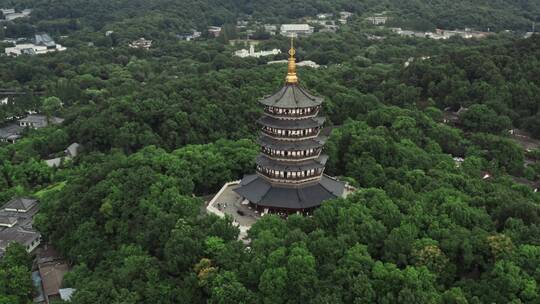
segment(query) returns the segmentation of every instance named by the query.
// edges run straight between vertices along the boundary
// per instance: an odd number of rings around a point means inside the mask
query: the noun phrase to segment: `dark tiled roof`
[[[298,85],[294,84],[286,84],[278,91],[271,95],[260,100],[260,103],[264,105],[282,108],[299,108],[312,107],[317,106],[322,104],[323,98],[312,95],[304,89]]]
[[[17,223],[17,219],[18,218],[14,217],[4,214],[0,214],[0,225],[5,226],[12,226]]]
[[[9,209],[28,210],[30,209],[37,204],[37,200],[36,199],[26,198],[14,198],[8,202],[2,207],[5,209]]]
[[[304,119],[279,119],[268,116],[264,115],[266,116],[261,117],[257,122],[263,125],[275,128],[286,129],[302,129],[319,127],[323,125],[325,121],[325,117],[319,117]]]
[[[319,158],[300,162],[288,162],[278,161],[271,159],[264,155],[259,155],[256,160],[257,164],[263,167],[275,170],[286,171],[301,171],[313,169],[319,169],[324,167],[328,158],[328,155],[321,155]]]
[[[20,135],[22,132],[24,128],[19,126],[18,124],[11,124],[4,127],[0,128],[0,138],[2,138],[6,139],[16,137],[14,138],[20,137]]]
[[[40,114],[31,114],[20,120],[18,121],[21,122],[32,123],[36,124],[45,125],[44,126],[48,124],[47,120],[47,116]],[[54,117],[50,117],[50,122],[53,124],[61,124],[64,120],[64,119],[57,117],[52,116]]]
[[[32,230],[27,230],[21,227],[14,228],[10,228],[2,231],[0,231],[0,249],[4,251],[11,242],[16,242],[26,247],[30,244],[35,240],[40,238],[40,233]]]
[[[259,143],[260,145],[268,148],[286,150],[302,150],[312,148],[320,148],[325,144],[327,137],[321,136],[315,138],[303,140],[297,140],[291,141],[274,139],[270,137],[263,134],[259,139]]]
[[[42,282],[45,295],[48,297],[59,295],[59,290],[62,284],[63,278],[65,274],[69,271],[69,267],[66,263],[62,262],[52,262],[50,263],[46,263],[38,266],[39,272],[42,279]]]
[[[345,187],[345,183],[338,181],[324,175],[319,182],[314,184],[297,188],[281,187],[272,184],[263,178],[257,175],[247,175],[241,182],[239,187],[233,190],[253,203],[263,207],[287,209],[292,209],[296,210],[316,207],[320,205],[323,201],[343,196]]]

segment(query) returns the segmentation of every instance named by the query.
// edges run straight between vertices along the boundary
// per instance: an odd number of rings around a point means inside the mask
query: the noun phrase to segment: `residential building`
[[[270,34],[271,35],[276,35],[277,31],[277,27],[276,25],[266,24],[264,26],[264,30]]]
[[[39,274],[40,275],[44,293],[47,303],[49,303],[54,300],[61,300],[62,296],[60,291],[64,275],[69,271],[69,267],[67,263],[63,261],[53,261],[49,262],[38,264]]]
[[[209,26],[207,30],[208,30],[209,35],[213,36],[215,38],[220,36],[222,28],[217,26]]]
[[[36,252],[36,262],[38,270],[37,274],[33,274],[33,278],[39,295],[39,299],[35,299],[34,303],[48,303],[59,300],[68,301],[76,290],[72,288],[60,288],[62,285],[64,276],[69,270],[68,264],[62,258],[53,246],[46,244]]]
[[[64,156],[54,158],[45,160],[46,165],[50,167],[60,167],[66,160],[70,160],[78,155],[81,146],[77,143],[73,143],[67,147],[64,151]]]
[[[49,124],[61,124],[64,120],[64,119],[57,117],[50,117],[48,120],[46,115],[35,114],[31,114],[26,117],[22,119],[18,120],[19,124],[19,126],[23,127],[27,127],[35,129],[47,127]]]
[[[4,211],[14,212],[25,213],[29,211],[33,208],[38,204],[38,200],[31,198],[14,198],[6,203],[3,207]]]
[[[329,19],[333,17],[333,14],[331,13],[319,13],[321,14],[317,14],[317,18],[320,19]]]
[[[343,11],[339,13],[339,20],[338,20],[341,24],[345,24],[347,23],[349,18],[352,17],[353,13],[344,11]]]
[[[0,9],[0,13],[1,11],[4,16],[11,14],[14,14],[15,13],[15,9]]]
[[[340,18],[347,19],[351,17],[352,17],[353,13],[345,11],[341,11],[340,14],[339,12]]]
[[[365,19],[374,25],[383,25],[387,23],[388,17],[384,16],[370,16]]]
[[[33,218],[39,209],[39,201],[32,198],[14,198],[3,205],[0,211],[0,256],[2,256],[10,243],[15,242],[23,246],[27,252],[31,252],[41,243],[41,234],[32,227]]]
[[[183,40],[187,41],[191,41],[200,37],[201,37],[202,33],[198,31],[194,30],[193,31],[189,33],[185,33],[176,35],[177,38]]]
[[[310,35],[314,33],[314,28],[308,24],[283,24],[282,26],[281,24],[280,32],[282,36],[291,37],[305,37]]]
[[[143,37],[140,38],[129,43],[129,47],[132,48],[139,49],[143,49],[147,50],[151,48],[153,42],[152,40],[148,40]]]
[[[10,21],[21,18],[29,17],[32,11],[31,9],[25,9],[23,10],[19,13],[14,10],[16,9],[0,9],[6,21]]]
[[[0,142],[3,142],[14,143],[19,139],[20,139],[24,128],[19,126],[19,124],[13,123],[12,123],[0,128]]]

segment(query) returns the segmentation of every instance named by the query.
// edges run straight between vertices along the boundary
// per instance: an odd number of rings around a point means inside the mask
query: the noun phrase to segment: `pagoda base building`
[[[256,160],[256,173],[244,176],[239,185],[234,191],[255,208],[262,213],[284,213],[288,214],[297,212],[308,213],[321,205],[323,201],[345,196],[346,192],[346,184],[324,174],[325,165],[328,158],[322,151],[327,138],[323,133],[323,125],[326,118],[318,116],[323,100],[311,94],[299,85],[296,73],[295,50],[291,42],[291,48],[289,52],[288,71],[284,86],[272,95],[263,98],[260,102],[264,107],[264,115],[258,121],[262,128],[259,143],[262,151]]]

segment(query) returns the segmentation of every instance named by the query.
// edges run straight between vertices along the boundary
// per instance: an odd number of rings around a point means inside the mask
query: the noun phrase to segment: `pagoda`
[[[324,171],[328,156],[322,153],[327,136],[323,135],[323,125],[326,118],[318,116],[323,102],[322,98],[311,94],[299,85],[296,69],[295,49],[291,40],[291,47],[289,51],[288,70],[283,87],[273,94],[265,97],[259,101],[264,107],[264,115],[257,121],[261,126],[261,134],[258,142],[261,148],[261,152],[256,160],[256,173],[244,176],[239,185],[234,191],[241,196],[262,213],[283,213],[288,214],[296,212],[308,213],[322,204],[323,201],[344,196],[345,192],[345,183],[325,175]]]

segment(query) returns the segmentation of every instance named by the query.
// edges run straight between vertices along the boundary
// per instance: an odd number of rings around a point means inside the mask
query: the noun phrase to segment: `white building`
[[[5,48],[5,54],[11,56],[18,56],[23,54],[34,55],[46,54],[47,53],[59,51],[64,51],[67,49],[60,44],[56,44],[54,49],[49,48],[46,46],[37,45],[30,43],[26,44],[19,44],[14,47]]]
[[[187,41],[191,41],[200,37],[201,37],[202,33],[198,31],[194,30],[191,33],[187,32],[189,33],[178,34],[177,37],[178,39]]]
[[[218,37],[221,33],[222,28],[217,26],[209,26],[208,29],[208,33],[214,37]]]
[[[151,48],[153,42],[152,40],[148,40],[143,37],[142,37],[137,40],[131,42],[129,45],[130,48],[143,49],[150,49],[150,46]]]
[[[329,19],[333,17],[333,14],[331,13],[319,13],[321,14],[317,14],[317,18],[320,19]]]
[[[387,23],[388,17],[384,16],[372,16],[365,19],[375,25],[383,25]]]
[[[270,34],[271,35],[275,35],[277,32],[277,27],[276,25],[266,24],[264,26],[264,30]]]
[[[305,61],[301,61],[296,64],[297,66],[302,67],[318,68],[321,66],[313,61],[307,60]],[[277,60],[273,61],[270,61],[266,64],[287,64],[288,62],[288,60]]]
[[[281,53],[281,50],[277,49],[274,49],[270,51],[263,51],[255,52],[254,47],[254,45],[250,45],[250,49],[249,50],[245,49],[242,49],[235,52],[235,56],[243,58],[250,57],[252,57],[257,58],[266,56],[277,55]]]
[[[313,27],[307,24],[282,24],[281,27],[280,32],[282,36],[288,36],[286,37],[295,36],[307,36],[311,35],[315,31]]]
[[[0,10],[3,14],[4,18],[6,21],[11,21],[20,18],[29,17],[32,11],[31,9],[25,9],[21,11],[23,12],[18,13],[13,9],[0,9]]]
[[[30,43],[16,44],[12,47],[5,48],[5,54],[11,56],[18,56],[23,54],[32,55],[46,54],[46,53],[66,50],[66,48],[59,44],[56,44],[54,40],[47,34],[36,34],[34,39],[34,43]]]
[[[0,209],[0,256],[3,255],[10,243],[15,242],[25,247],[27,252],[31,252],[40,244],[41,238],[41,234],[32,227],[33,218],[39,209],[37,200],[30,198],[14,198],[2,206]]]
[[[353,14],[353,13],[345,11],[343,11],[338,14],[340,14],[340,18],[346,19],[350,18]]]
[[[0,9],[0,13],[1,11],[4,16],[9,14],[13,14],[15,13],[15,9]]]

